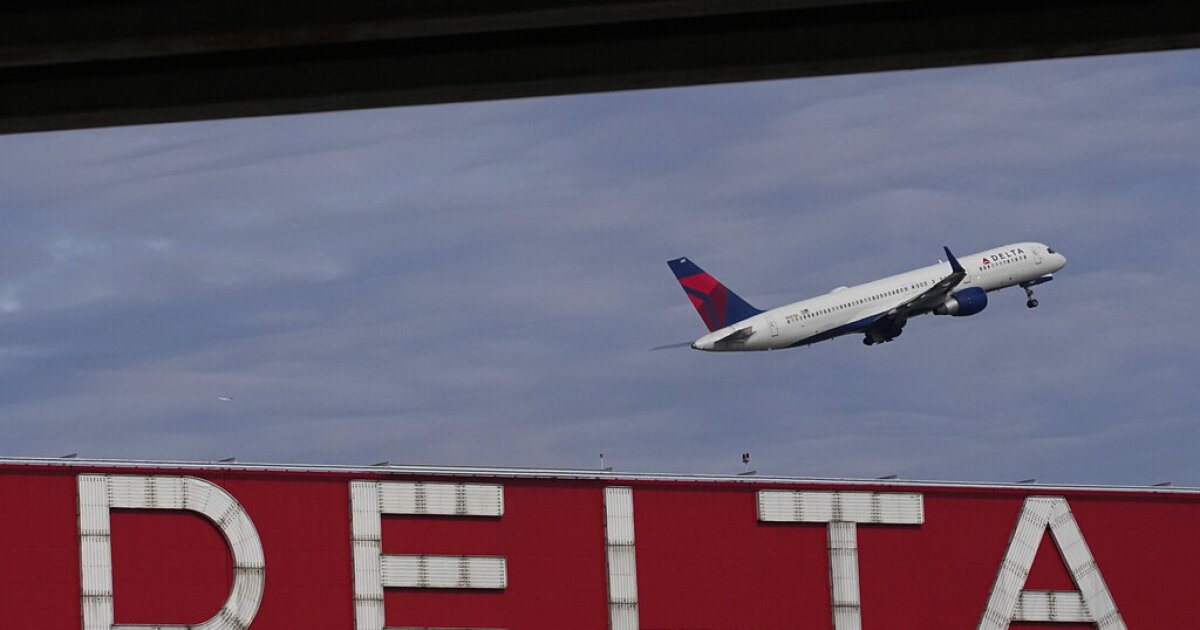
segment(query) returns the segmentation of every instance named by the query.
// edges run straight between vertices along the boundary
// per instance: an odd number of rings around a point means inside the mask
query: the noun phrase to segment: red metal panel
[[[326,628],[332,630],[352,628],[353,601],[349,514],[348,478],[324,478],[320,476],[228,475],[201,475],[226,489],[243,505],[256,527],[262,541],[267,569],[266,592],[253,629]]]
[[[825,527],[816,525],[757,524],[756,494],[752,488],[709,488],[681,485],[663,488],[636,487],[633,492],[641,625],[646,630],[693,628],[773,630],[823,626],[803,622],[814,619],[827,624],[831,618]]]
[[[232,583],[232,560],[221,534],[208,520],[197,514],[186,512],[114,511],[111,515],[115,621],[122,624],[193,624],[205,621],[222,606]]]
[[[502,591],[447,591],[423,589],[389,589],[385,594],[388,626],[406,627],[604,628],[607,624],[606,589],[602,499],[599,485],[564,482],[549,483],[505,482],[505,512],[502,518],[475,518],[384,516],[383,549],[385,554],[497,555],[508,558],[509,588]]]
[[[1076,519],[1129,628],[1200,628],[1196,607],[1180,604],[1195,601],[1196,593],[1200,593],[1200,537],[1196,533],[1200,525],[1200,501],[1195,497],[1150,497],[1127,496],[1070,499]]]
[[[861,587],[864,627],[883,622],[885,627],[910,628],[975,628],[982,613],[1022,505],[1023,497],[1015,495],[978,495],[944,490],[938,493],[923,492],[925,503],[925,523],[914,527],[859,527]]]
[[[392,626],[497,627],[516,629],[607,628],[607,605],[603,489],[607,485],[632,486],[641,628],[648,630],[832,628],[826,525],[819,523],[762,523],[757,519],[757,491],[764,487],[807,490],[914,492],[924,496],[924,522],[919,525],[859,525],[857,531],[862,617],[865,629],[975,628],[983,610],[1027,496],[1064,496],[1128,628],[1195,628],[1192,598],[1200,589],[1200,536],[1200,494],[1098,491],[1066,489],[780,483],[545,478],[531,479],[425,476],[424,480],[503,484],[505,509],[502,517],[384,516],[383,554],[500,555],[507,559],[508,588],[495,590],[388,589],[385,596],[387,620]],[[337,472],[135,469],[85,465],[48,467],[0,464],[0,629],[65,630],[81,627],[77,474],[195,475],[223,487],[243,506],[258,531],[266,561],[266,591],[252,627],[256,630],[303,628],[352,630],[355,615],[348,484],[355,479],[416,480],[370,470]],[[187,511],[118,510],[111,516],[115,612],[118,623],[186,623],[207,619],[221,605],[231,582],[230,554],[214,525]],[[1072,582],[1052,539],[1044,534],[1026,589],[1073,590]],[[1013,630],[1077,630],[1090,624],[1013,624]]]
[[[20,628],[24,630],[62,630],[80,627],[81,611],[80,603],[78,527],[76,521],[75,474],[33,475],[20,470],[0,468],[0,549],[0,628]]]

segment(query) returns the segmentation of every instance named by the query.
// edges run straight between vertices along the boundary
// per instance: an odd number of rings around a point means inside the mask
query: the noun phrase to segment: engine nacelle
[[[939,315],[968,316],[981,312],[987,306],[988,300],[986,291],[979,287],[973,287],[954,292],[948,300],[934,309],[934,313]]]

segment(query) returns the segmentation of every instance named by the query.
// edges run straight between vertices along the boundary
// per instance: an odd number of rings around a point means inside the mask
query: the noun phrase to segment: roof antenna
[[[738,473],[738,476],[749,476],[756,475],[758,471],[749,469],[749,464],[751,457],[750,452],[743,452],[741,456],[742,461],[744,465],[744,469],[742,473]]]
[[[605,465],[605,457],[603,452],[599,453],[600,470],[603,472],[612,472],[613,468]]]

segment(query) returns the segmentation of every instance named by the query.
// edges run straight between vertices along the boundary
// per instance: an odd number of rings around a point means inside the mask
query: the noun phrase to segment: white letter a
[[[1064,497],[1028,497],[1025,502],[993,586],[990,597],[979,623],[978,630],[1007,630],[1012,622],[1093,623],[1101,630],[1126,630],[1125,625]],[[1023,589],[1047,526],[1078,591],[1036,591]]]

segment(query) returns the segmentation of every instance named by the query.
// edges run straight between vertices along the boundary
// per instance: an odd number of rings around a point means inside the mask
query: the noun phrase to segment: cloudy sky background
[[[761,474],[1071,482],[1200,485],[1197,252],[1200,248],[1200,51],[597,95],[0,137],[0,427],[3,455],[181,459],[363,464],[378,462],[594,467],[601,451],[618,471],[737,472],[745,450]],[[664,262],[686,254],[760,308],[932,263],[945,243],[962,254],[1022,239],[1048,242],[1069,258],[1058,280],[1037,290],[1042,307],[1028,311],[1019,288],[993,294],[988,310],[971,318],[920,317],[892,344],[869,348],[850,337],[794,351],[732,355],[647,350],[705,332]]]

